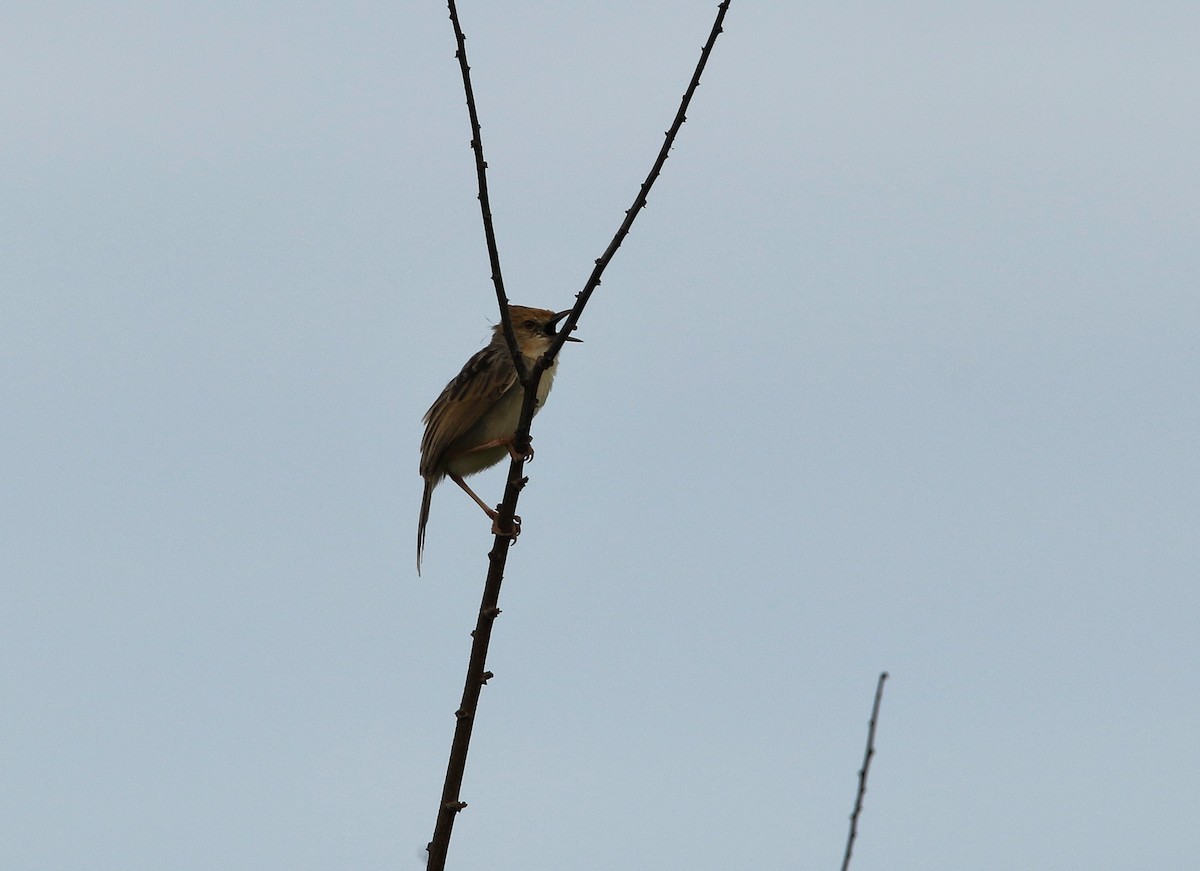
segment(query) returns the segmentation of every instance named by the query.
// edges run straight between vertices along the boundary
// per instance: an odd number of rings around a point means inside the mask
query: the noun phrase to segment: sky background
[[[1200,591],[1200,409],[1200,75],[1197,3],[735,2],[663,177],[588,308],[533,433],[536,449],[501,604],[449,867],[464,869],[837,869],[877,674],[890,671],[854,869],[1193,869],[1200,850]],[[0,780],[0,866],[10,870],[420,869],[433,825],[491,539],[480,511],[449,485],[435,494],[422,578],[414,573],[421,415],[496,322],[461,88],[446,7],[438,3],[8,3],[0,16]],[[569,307],[649,169],[715,15],[716,2],[479,2],[462,2],[506,283],[514,303]],[[485,500],[500,500],[502,471],[474,479]]]

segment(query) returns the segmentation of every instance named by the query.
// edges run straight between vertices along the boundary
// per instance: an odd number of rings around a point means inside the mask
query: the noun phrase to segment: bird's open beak
[[[556,314],[549,324],[551,334],[556,334],[556,326],[558,322],[567,317],[571,312],[571,310],[566,310]],[[574,337],[575,336],[567,336],[564,341],[571,342],[582,342],[582,340]]]

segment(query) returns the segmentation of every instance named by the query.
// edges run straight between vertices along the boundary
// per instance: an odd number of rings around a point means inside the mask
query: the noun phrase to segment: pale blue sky
[[[891,671],[854,869],[1191,869],[1200,850],[1198,635],[1200,301],[1200,6],[1182,3],[735,3],[665,174],[587,311],[533,435],[537,448],[504,594],[449,867],[564,870],[837,868],[877,673]],[[491,539],[479,510],[450,487],[436,492],[422,579],[414,569],[420,415],[495,322],[451,28],[441,3],[131,3],[14,4],[0,15],[0,399],[4,406],[0,515],[0,867],[17,870],[418,868],[430,835]],[[463,3],[506,281],[513,302],[561,309],[571,303],[644,177],[710,26],[716,2],[589,2]],[[483,498],[499,500],[501,472],[476,478]]]

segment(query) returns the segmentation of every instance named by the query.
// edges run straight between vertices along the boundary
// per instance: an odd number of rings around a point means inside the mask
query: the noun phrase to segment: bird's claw
[[[492,534],[508,537],[514,540],[519,536],[521,529],[521,519],[518,515],[513,515],[512,520],[512,526],[511,530],[506,530],[501,528],[499,516],[493,517]]]
[[[529,462],[533,460],[534,452],[531,443],[527,444],[525,452],[523,452],[517,447],[514,441],[509,441],[507,445],[511,460]]]

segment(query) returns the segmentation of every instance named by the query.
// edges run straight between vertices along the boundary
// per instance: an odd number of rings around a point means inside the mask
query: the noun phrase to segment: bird
[[[466,483],[463,478],[495,465],[507,456],[522,457],[514,443],[524,393],[501,324],[495,325],[490,343],[471,357],[423,416],[425,431],[421,442],[419,470],[424,482],[417,537],[417,570],[419,575],[433,490],[447,476],[477,503],[493,522],[493,533],[499,534],[498,513],[484,502]],[[528,372],[558,336],[557,325],[570,311],[555,312],[545,309],[510,305],[508,309],[516,341]],[[557,366],[557,357],[540,377],[534,411],[535,415],[548,397]],[[578,342],[582,340],[569,336],[564,341]],[[533,456],[530,450],[523,458]]]

